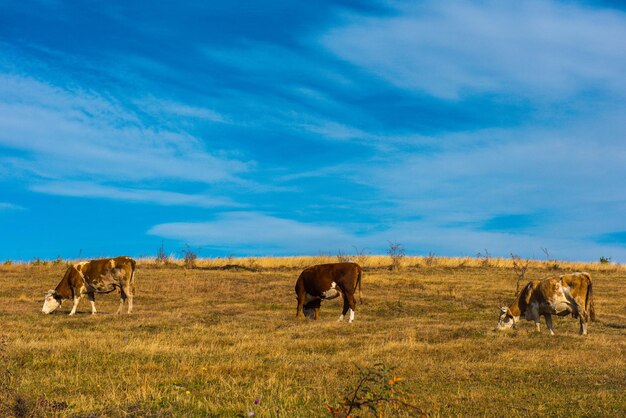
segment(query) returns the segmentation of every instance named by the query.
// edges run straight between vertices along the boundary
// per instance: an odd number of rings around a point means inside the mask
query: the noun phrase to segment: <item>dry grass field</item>
[[[414,397],[408,399],[431,416],[554,416],[624,416],[626,412],[626,269],[615,265],[532,262],[526,280],[582,269],[592,273],[598,321],[589,325],[589,337],[578,336],[578,321],[571,318],[555,319],[555,336],[535,332],[533,324],[525,321],[514,331],[495,332],[499,308],[513,299],[517,275],[508,260],[405,258],[401,271],[388,271],[388,257],[362,258],[364,303],[358,305],[354,324],[336,322],[342,306],[339,300],[323,302],[320,321],[296,320],[294,284],[302,267],[336,258],[311,257],[284,259],[241,259],[199,260],[195,269],[183,269],[180,262],[164,266],[142,259],[136,274],[135,314],[114,316],[119,301],[114,294],[95,298],[99,313],[92,317],[88,301],[82,300],[77,316],[67,316],[71,305],[67,301],[58,312],[48,316],[40,313],[45,292],[56,285],[65,269],[65,263],[0,264],[0,416],[77,416],[81,417],[168,416],[217,416],[306,417],[331,416],[326,405],[339,406],[358,378],[358,367],[369,369],[380,362],[391,368]],[[381,403],[382,416],[415,415],[393,403]],[[351,416],[371,416],[367,410],[355,410]]]

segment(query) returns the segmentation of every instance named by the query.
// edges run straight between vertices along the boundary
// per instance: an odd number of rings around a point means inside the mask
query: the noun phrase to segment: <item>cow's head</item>
[[[57,294],[55,290],[49,290],[46,295],[44,300],[44,304],[42,310],[43,314],[50,314],[61,306],[62,300],[61,296]]]
[[[315,308],[320,306],[320,302],[319,298],[314,300],[307,303],[303,306],[303,315],[308,318],[311,319],[315,319]]]
[[[497,328],[499,330],[504,330],[509,329],[514,326],[518,319],[513,315],[508,307],[502,307],[500,311],[498,323]]]

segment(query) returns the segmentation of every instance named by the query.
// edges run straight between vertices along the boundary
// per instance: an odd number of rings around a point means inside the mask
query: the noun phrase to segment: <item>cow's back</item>
[[[82,263],[78,263],[76,267],[82,274],[88,287],[97,292],[110,292],[114,290],[122,284],[126,285],[130,284],[135,268],[136,262],[132,258],[125,256],[119,256],[121,257],[97,259]]]
[[[341,287],[345,287],[345,291],[354,291],[359,277],[361,273],[361,268],[357,263],[344,262],[342,263],[333,263],[316,265],[308,268],[303,271],[299,278],[307,294],[316,295],[325,291],[331,287],[332,283],[335,283]]]
[[[588,290],[591,284],[591,276],[587,273],[576,273],[572,274],[568,274],[561,276],[560,281],[563,286],[569,289],[571,296],[575,298],[584,300],[586,298]]]

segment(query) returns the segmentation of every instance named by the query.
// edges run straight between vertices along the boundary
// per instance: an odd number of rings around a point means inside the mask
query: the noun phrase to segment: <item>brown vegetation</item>
[[[612,264],[582,264],[558,262],[559,271],[589,270],[594,280],[594,297],[599,320],[589,325],[589,337],[578,337],[578,322],[567,317],[555,321],[556,336],[535,332],[532,323],[523,322],[516,331],[496,333],[495,328],[499,308],[514,298],[517,277],[512,260],[491,258],[487,267],[482,259],[403,257],[400,272],[389,272],[389,256],[362,256],[364,305],[358,305],[354,324],[337,323],[342,301],[323,302],[320,321],[296,320],[294,284],[303,266],[338,260],[332,256],[313,257],[197,259],[194,268],[184,269],[182,260],[159,264],[152,259],[141,260],[136,277],[135,314],[114,316],[119,301],[113,294],[98,298],[98,315],[89,315],[89,304],[83,300],[75,317],[67,316],[70,306],[63,306],[56,315],[41,315],[44,292],[59,281],[66,266],[62,263],[0,264],[0,390],[0,412],[15,416],[244,416],[252,412],[257,416],[324,416],[348,408],[346,402],[364,371],[381,364],[393,371],[393,378],[402,379],[403,400],[429,415],[454,416],[623,416],[626,409],[626,337],[626,268]],[[530,261],[525,276],[528,280],[557,273],[553,262]],[[400,408],[398,402],[367,404],[385,416],[415,415],[415,410]],[[399,387],[384,386],[387,396]],[[368,408],[352,412],[368,417]]]

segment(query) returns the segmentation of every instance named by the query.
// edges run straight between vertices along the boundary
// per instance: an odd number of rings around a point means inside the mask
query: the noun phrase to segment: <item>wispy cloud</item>
[[[1,158],[4,163],[42,177],[55,178],[79,178],[84,176],[101,179],[135,181],[150,179],[163,179],[209,183],[224,181],[236,182],[238,174],[247,171],[247,163],[217,156],[208,151],[205,142],[184,132],[162,130],[144,125],[139,116],[117,101],[108,99],[94,92],[55,86],[32,78],[0,73],[0,146],[28,154]],[[165,107],[194,116],[200,116],[205,112],[205,116],[218,117],[206,111],[183,106],[177,107],[168,102]]]
[[[7,210],[25,210],[25,208],[19,205],[14,204],[6,202],[0,202],[0,211]]]
[[[367,233],[357,232],[360,228],[367,229],[365,225],[341,225],[303,222],[283,217],[272,216],[255,212],[230,212],[220,214],[214,220],[203,222],[179,222],[159,224],[149,228],[148,234],[187,243],[194,246],[224,253],[290,255],[323,253],[334,254],[340,251],[346,254],[352,253],[354,247],[365,249],[367,253],[382,254],[387,250],[389,241],[399,243],[411,254],[426,254],[430,252],[440,255],[474,256],[486,249],[494,256],[507,258],[511,253],[522,254],[526,257],[540,259],[544,257],[543,248],[547,248],[552,255],[560,259],[572,260],[597,259],[601,256],[610,256],[617,260],[626,257],[626,249],[621,241],[623,234],[608,235],[606,242],[596,242],[588,237],[553,236],[545,235],[539,236],[518,231],[488,231],[475,228],[454,228],[439,226],[427,221],[416,221],[396,222],[388,228]]]
[[[329,51],[361,68],[367,69],[394,85],[428,93],[438,97],[455,100],[468,95],[490,93],[514,94],[523,97],[539,98],[568,96],[583,91],[590,85],[623,96],[626,92],[626,84],[623,75],[626,70],[626,55],[623,41],[626,37],[626,14],[613,10],[596,9],[577,4],[554,1],[527,1],[511,4],[490,0],[482,2],[463,1],[451,2],[430,1],[415,3],[399,3],[395,14],[381,17],[347,15],[344,25],[330,30],[320,41]]]
[[[92,198],[112,200],[119,200],[129,202],[144,202],[168,206],[176,205],[181,206],[204,207],[208,208],[217,207],[240,207],[243,206],[233,201],[229,198],[215,197],[208,191],[204,194],[190,194],[159,190],[154,190],[134,188],[109,186],[90,182],[70,181],[53,181],[49,182],[34,183],[29,189],[36,192],[62,196]]]
[[[271,253],[278,254],[313,253],[323,250],[327,250],[329,245],[335,248],[347,247],[354,239],[350,234],[337,227],[304,222],[253,212],[231,212],[222,214],[212,221],[208,222],[188,222],[166,223],[153,226],[147,233],[156,236],[183,241],[195,245],[208,246],[219,249],[241,251],[264,254]]]

